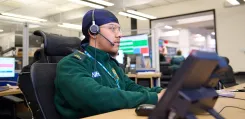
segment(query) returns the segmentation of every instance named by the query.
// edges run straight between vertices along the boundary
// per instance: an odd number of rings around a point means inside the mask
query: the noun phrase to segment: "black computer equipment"
[[[136,114],[139,116],[146,116],[150,115],[155,107],[155,105],[147,104],[143,104],[139,106],[135,109]]]
[[[226,68],[223,60],[215,53],[206,52],[198,51],[193,51],[183,64],[181,68],[177,71],[169,85],[164,95],[154,110],[151,114],[149,118],[152,119],[167,119],[170,113],[174,113],[176,117],[191,119],[196,119],[195,114],[203,113],[204,112],[208,112],[216,118],[223,119],[213,108],[214,105],[218,97],[218,95],[213,87],[217,85],[218,81],[217,78],[219,74],[222,70]]]
[[[156,107],[150,115],[148,119],[168,119],[169,116],[173,114],[175,115],[175,118],[179,118],[196,119],[195,114],[203,113],[204,112],[208,112],[216,118],[223,119],[218,113],[213,110],[213,107],[218,97],[218,95],[213,87],[217,85],[218,81],[217,78],[219,74],[222,70],[226,68],[226,65],[222,62],[225,62],[215,53],[206,52],[198,51],[193,51],[182,65],[182,67],[178,70],[169,84],[167,89],[165,93]]]

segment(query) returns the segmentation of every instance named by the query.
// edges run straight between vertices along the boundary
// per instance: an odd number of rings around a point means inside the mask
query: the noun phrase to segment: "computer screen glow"
[[[0,57],[0,78],[3,77],[14,77],[15,75],[15,58],[6,58]]]

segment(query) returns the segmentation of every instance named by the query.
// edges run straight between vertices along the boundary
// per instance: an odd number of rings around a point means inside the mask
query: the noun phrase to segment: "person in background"
[[[177,70],[177,68],[178,70],[185,59],[183,55],[182,57],[182,53],[181,50],[178,50],[175,56],[173,56],[170,63],[171,63],[171,67],[173,71],[174,74]]]
[[[166,46],[162,46],[160,47],[159,56],[159,61],[162,62],[166,62],[167,61],[165,56],[167,55],[167,50]]]
[[[54,100],[56,108],[62,118],[69,119],[80,118],[99,114],[121,109],[134,108],[142,104],[157,104],[158,100],[163,96],[164,92],[160,87],[149,88],[138,85],[127,76],[119,66],[118,62],[110,56],[112,54],[116,55],[119,49],[120,39],[122,35],[120,31],[120,24],[114,14],[104,9],[95,9],[87,12],[83,18],[82,27],[82,31],[85,37],[85,38],[81,43],[81,49],[65,57],[58,63],[55,82],[55,93]],[[90,27],[96,24],[98,29],[95,31]]]

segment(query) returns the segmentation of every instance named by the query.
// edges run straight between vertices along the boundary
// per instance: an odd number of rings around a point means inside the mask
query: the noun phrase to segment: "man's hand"
[[[160,100],[164,94],[166,90],[167,89],[163,89],[163,91],[162,89],[160,93],[158,93],[158,101],[160,101]]]

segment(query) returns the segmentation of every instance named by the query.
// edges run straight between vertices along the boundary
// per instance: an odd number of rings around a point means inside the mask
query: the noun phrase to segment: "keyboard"
[[[0,86],[0,92],[8,90],[10,88],[7,86]]]

